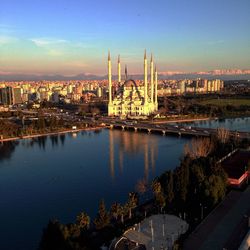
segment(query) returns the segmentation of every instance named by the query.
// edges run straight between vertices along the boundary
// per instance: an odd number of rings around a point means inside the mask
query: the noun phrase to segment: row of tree
[[[81,212],[76,218],[76,222],[68,224],[63,224],[56,220],[50,220],[47,227],[44,231],[40,245],[40,250],[54,249],[52,250],[61,249],[59,250],[68,249],[93,249],[97,246],[108,240],[110,240],[119,232],[118,227],[124,227],[125,220],[130,220],[132,217],[132,210],[137,207],[138,203],[138,197],[137,193],[131,192],[129,194],[127,202],[123,205],[116,202],[112,204],[109,212],[106,208],[104,200],[100,200],[99,209],[96,218],[91,222],[90,218],[85,212]]]
[[[206,115],[211,117],[236,116],[236,115],[241,116],[245,116],[250,113],[250,105],[231,105],[227,104],[223,105],[213,104],[206,104],[205,101],[216,98],[220,98],[220,95],[204,96],[199,96],[193,97],[188,96],[171,96],[173,97],[164,96],[163,98],[159,98],[159,112],[164,115],[169,115],[169,110],[173,111],[174,110],[177,114],[182,115],[188,115],[195,114]],[[225,96],[222,98],[231,98],[231,96]],[[242,97],[242,96],[239,96],[239,101]],[[238,96],[234,96],[235,99]],[[247,98],[243,96],[244,99]]]

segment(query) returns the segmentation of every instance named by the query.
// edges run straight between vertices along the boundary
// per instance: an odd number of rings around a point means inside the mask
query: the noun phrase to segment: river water
[[[178,164],[183,152],[183,147],[190,139],[128,131],[112,130],[104,129],[100,131],[88,131],[57,136],[50,136],[21,140],[0,144],[0,250],[36,249],[39,243],[43,229],[51,218],[55,218],[64,223],[72,222],[81,211],[86,211],[93,219],[97,212],[99,200],[103,198],[108,208],[115,201],[126,202],[128,192],[133,191],[139,180],[145,180],[149,182],[156,176],[169,169],[174,169]],[[230,120],[194,123],[198,126],[211,126],[216,127],[218,124],[234,130],[250,131],[250,118]]]
[[[250,131],[250,117],[243,117],[241,118],[222,119],[221,119],[206,121],[208,120],[203,121],[189,122],[183,123],[181,124],[187,125],[191,125],[196,127],[213,128],[223,127],[230,130],[234,130],[248,132]]]

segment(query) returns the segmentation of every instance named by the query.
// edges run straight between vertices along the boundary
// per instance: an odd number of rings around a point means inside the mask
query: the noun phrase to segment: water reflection
[[[58,135],[51,135],[50,138],[52,145],[52,147],[58,146]]]
[[[109,158],[110,170],[110,174],[113,179],[114,179],[115,172],[114,167],[114,139],[112,131],[109,131]]]
[[[144,200],[149,198],[147,187],[148,182],[165,171],[172,169],[179,164],[179,158],[183,151],[183,145],[190,139],[134,132],[115,130],[102,130],[100,134],[92,131],[82,131],[77,134],[77,138],[73,138],[71,133],[63,135],[27,139],[0,144],[0,173],[1,195],[0,215],[1,249],[35,249],[40,239],[42,230],[50,218],[57,218],[64,223],[74,221],[77,214],[84,209],[91,217],[95,217],[98,210],[98,201],[104,198],[108,208],[115,201],[122,203],[126,202],[128,192],[135,190],[135,186],[138,185],[138,192],[145,193]],[[241,120],[235,123],[242,124],[246,127],[250,128],[245,121]],[[211,124],[218,124],[218,122],[211,122]],[[10,236],[13,240],[9,241]]]
[[[45,151],[47,146],[48,140],[48,136],[39,136],[41,137],[36,137],[28,139],[11,141],[4,142],[0,142],[0,161],[4,160],[5,159],[10,159],[12,156],[17,146],[19,145],[23,146],[27,148],[31,148],[35,146],[36,145],[38,145],[39,149],[41,149],[44,151]],[[62,146],[65,144],[65,138],[66,138],[65,134],[60,134],[62,135],[53,135],[49,136],[51,143],[52,147],[58,147],[59,143],[59,139]]]
[[[7,141],[9,142],[4,142],[0,143],[0,161],[6,160],[7,158],[7,160],[11,158],[13,153],[14,153],[16,147],[19,143],[19,141]]]
[[[235,130],[245,132],[250,132],[250,128],[249,124],[250,122],[250,117],[244,117],[240,118],[232,118],[230,119],[220,118],[216,120],[202,121],[188,122],[182,123],[185,125],[190,125],[199,127],[210,128],[214,128],[223,127],[230,130]]]
[[[63,147],[65,140],[65,134],[61,134],[60,137],[61,144]]]
[[[39,137],[37,138],[37,142],[40,148],[43,148],[44,151],[45,149],[47,138],[47,136],[42,137],[44,136]]]
[[[131,132],[125,131],[122,132],[118,130],[109,130],[109,161],[110,175],[114,180],[115,176],[115,155],[117,155],[115,151],[118,147],[118,159],[119,171],[122,175],[123,171],[124,161],[124,155],[129,156],[143,155],[144,167],[144,178],[147,182],[149,176],[149,172],[151,169],[154,174],[155,170],[155,160],[157,156],[158,148],[158,140],[157,136],[152,136],[145,134],[135,132]],[[116,144],[116,149],[115,147]],[[136,167],[138,166],[133,166]]]
[[[47,137],[48,136],[43,136],[39,137],[36,137],[28,139],[22,140],[21,141],[22,146],[25,146],[27,148],[31,148],[36,145],[38,145],[41,150],[42,148],[45,152]]]

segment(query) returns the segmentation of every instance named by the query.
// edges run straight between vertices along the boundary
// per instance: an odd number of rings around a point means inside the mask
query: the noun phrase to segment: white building
[[[112,78],[111,67],[110,52],[108,58],[108,73],[109,89],[109,93],[108,116],[147,116],[153,113],[158,110],[157,91],[157,71],[153,67],[153,60],[151,55],[150,70],[150,87],[148,84],[147,59],[145,50],[144,59],[144,83],[138,83],[131,79],[127,79],[127,68],[125,68],[125,79],[124,83],[121,83],[121,72],[120,57],[118,57],[118,82],[120,87],[114,96],[112,94]]]

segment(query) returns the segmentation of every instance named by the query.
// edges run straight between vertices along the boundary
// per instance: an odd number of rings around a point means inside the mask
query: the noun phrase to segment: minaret
[[[146,51],[145,49],[144,58],[144,104],[148,103],[147,102],[148,93],[147,92],[147,60],[146,55]]]
[[[155,68],[155,110],[158,110],[158,106],[157,93],[158,78],[158,75],[156,67]]]
[[[121,81],[121,70],[120,59],[120,55],[118,55],[118,82],[120,85]]]
[[[125,81],[129,80],[127,79],[128,77],[127,69],[127,65],[125,65]]]
[[[153,101],[154,95],[154,74],[153,61],[153,57],[151,53],[150,69],[151,73],[150,72],[151,76],[151,101],[153,104],[154,99]]]
[[[109,104],[112,104],[112,79],[111,66],[110,51],[108,53],[108,75],[109,91]]]

